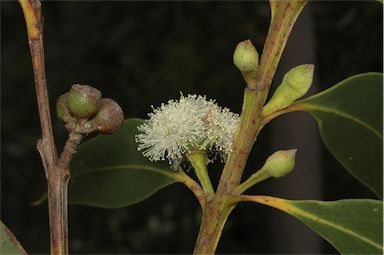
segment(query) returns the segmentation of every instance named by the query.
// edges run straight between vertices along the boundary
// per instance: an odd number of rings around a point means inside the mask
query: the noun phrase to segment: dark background
[[[99,88],[105,97],[114,98],[123,108],[126,118],[137,117],[145,118],[152,105],[157,106],[170,99],[178,98],[180,92],[204,94],[236,112],[240,112],[244,85],[241,75],[232,64],[232,54],[237,42],[250,38],[260,53],[266,36],[270,14],[268,2],[74,2],[44,2],[46,62],[50,101],[53,107],[56,98],[67,91],[73,83],[89,84]],[[1,219],[13,232],[29,253],[48,253],[49,247],[47,204],[34,207],[29,204],[44,193],[46,182],[40,159],[35,147],[40,132],[30,57],[22,11],[16,1],[1,2]],[[281,80],[281,76],[293,66],[313,62],[316,66],[314,90],[323,90],[351,75],[369,71],[382,71],[383,20],[381,4],[375,1],[309,2],[290,39],[274,82],[275,87]],[[198,205],[190,192],[181,185],[176,184],[162,190],[144,202],[123,209],[109,210],[80,206],[69,206],[70,249],[72,253],[191,253],[198,230],[200,215]],[[314,199],[331,200],[356,197],[374,198],[373,194],[351,177],[335,160],[321,143],[314,121],[305,113],[294,113],[281,118],[288,126],[272,123],[260,135],[245,175],[262,163],[276,149],[295,148],[295,143],[280,144],[279,134],[288,137],[291,131],[309,130],[313,132],[297,148],[304,153],[311,153],[311,161],[305,155],[297,160],[305,163],[305,172],[300,166],[287,178],[267,181],[250,190],[250,193],[268,194],[294,199]],[[244,204],[233,210],[218,247],[218,253],[335,253],[334,249],[296,220],[276,210],[259,205]],[[61,123],[53,118],[57,146],[61,148],[66,135]],[[211,174],[215,180],[220,173],[220,162],[212,167]],[[301,125],[300,117],[309,124]]]

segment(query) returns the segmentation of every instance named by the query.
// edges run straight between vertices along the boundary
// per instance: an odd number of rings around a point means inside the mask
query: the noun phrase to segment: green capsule
[[[310,87],[313,81],[314,65],[310,64],[306,64],[304,65],[300,65],[293,68],[285,74],[282,82],[273,95],[269,102],[264,106],[263,111],[263,115],[265,116],[282,109],[287,107],[293,103],[297,99],[301,97],[306,94]]]
[[[73,85],[68,93],[68,98],[67,102],[69,111],[72,116],[76,118],[83,119],[87,119],[95,115],[98,111],[100,107],[101,103],[101,92],[97,89],[93,87],[86,85],[76,84]]]
[[[258,67],[259,57],[259,55],[256,49],[253,45],[251,41],[249,39],[238,43],[238,44],[234,52],[233,57],[233,61],[236,67],[243,73],[251,72],[252,71],[256,71]]]
[[[64,121],[65,121],[65,115],[68,114],[69,114],[67,106],[67,99],[68,93],[65,93],[58,98],[56,102],[56,113],[59,120]]]
[[[269,156],[261,170],[263,171],[270,176],[277,178],[283,177],[284,176],[291,172],[294,167],[295,163],[295,155],[297,150],[295,149],[291,149],[293,150],[281,150],[274,153],[270,156]]]

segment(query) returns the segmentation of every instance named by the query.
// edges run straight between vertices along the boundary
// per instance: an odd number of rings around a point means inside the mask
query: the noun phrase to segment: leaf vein
[[[340,231],[357,238],[377,248],[382,251],[383,247],[379,244],[372,240],[360,235],[352,230],[341,226],[313,214],[305,211],[291,204],[290,209],[293,211],[290,213],[300,215],[313,221],[314,222],[320,222],[324,224],[334,228]]]
[[[157,173],[171,178],[177,181],[179,181],[177,174],[167,169],[160,170],[159,168],[147,166],[136,164],[131,164],[129,165],[116,165],[108,167],[102,167],[92,168],[88,170],[73,174],[72,177],[75,177],[84,174],[92,173],[93,172],[110,171],[114,169],[141,169]]]
[[[383,136],[377,130],[366,123],[351,115],[334,109],[329,107],[320,106],[308,103],[301,103],[303,111],[305,109],[325,112],[332,113],[336,115],[339,115],[347,119],[357,123],[371,131],[373,133],[381,139],[383,139]]]

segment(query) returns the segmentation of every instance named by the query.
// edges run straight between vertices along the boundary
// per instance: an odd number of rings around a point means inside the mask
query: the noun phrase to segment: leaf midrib
[[[132,164],[128,165],[116,165],[109,167],[104,167],[92,168],[88,170],[83,171],[79,173],[72,174],[72,178],[79,176],[83,174],[87,174],[95,172],[110,171],[116,169],[141,169],[160,174],[168,177],[175,180],[176,181],[178,181],[176,174],[172,172],[169,172],[172,170],[166,169],[161,169],[154,167],[137,164]]]
[[[306,109],[311,110],[315,110],[330,113],[337,115],[339,115],[345,118],[357,123],[366,128],[376,135],[377,136],[382,140],[383,140],[383,136],[376,129],[364,122],[351,115],[344,112],[339,111],[333,108],[322,106],[317,105],[309,103],[304,103],[304,102],[297,105],[301,105],[303,110]]]
[[[314,222],[318,222],[328,226],[332,228],[334,228],[340,231],[350,235],[367,243],[381,251],[383,250],[381,245],[372,240],[360,235],[352,230],[341,226],[334,223],[323,218],[303,210],[291,204],[291,212],[292,214],[296,214],[296,216],[301,216],[306,218]],[[327,240],[332,243],[334,242],[328,239]]]

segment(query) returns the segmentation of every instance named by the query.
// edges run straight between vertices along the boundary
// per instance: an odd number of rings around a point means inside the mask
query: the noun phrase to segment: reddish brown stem
[[[59,160],[58,159],[53,136],[49,103],[45,72],[42,19],[41,12],[41,4],[39,0],[19,0],[25,18],[34,74],[36,91],[42,134],[42,138],[38,140],[37,147],[41,157],[46,175],[48,184],[48,199],[51,247],[51,254],[60,255],[64,255],[68,254],[67,206],[67,188],[70,175],[69,168],[69,164],[76,147],[81,139],[82,135],[78,134],[70,134]]]
[[[48,181],[48,196],[49,216],[50,230],[51,250],[51,254],[58,255],[63,255],[68,254],[68,239],[67,216],[67,187],[70,175],[69,174],[69,168],[56,168],[51,171],[48,173],[55,172],[54,174],[49,174]]]
[[[61,255],[68,254],[68,229],[67,224],[68,220],[67,215],[67,192],[68,182],[70,177],[69,164],[77,146],[80,142],[82,138],[81,134],[70,133],[59,160],[53,169],[48,170],[48,193],[49,213],[50,217],[49,218],[51,230],[51,254],[59,254]]]
[[[41,3],[37,0],[19,0],[23,10],[27,26],[28,39],[32,58],[32,62],[34,74],[36,94],[40,119],[42,138],[38,146],[40,153],[43,154],[43,162],[47,167],[47,169],[53,166],[57,158],[57,152],[55,147],[52,129],[51,119],[45,72],[43,37],[42,23],[41,10]]]

